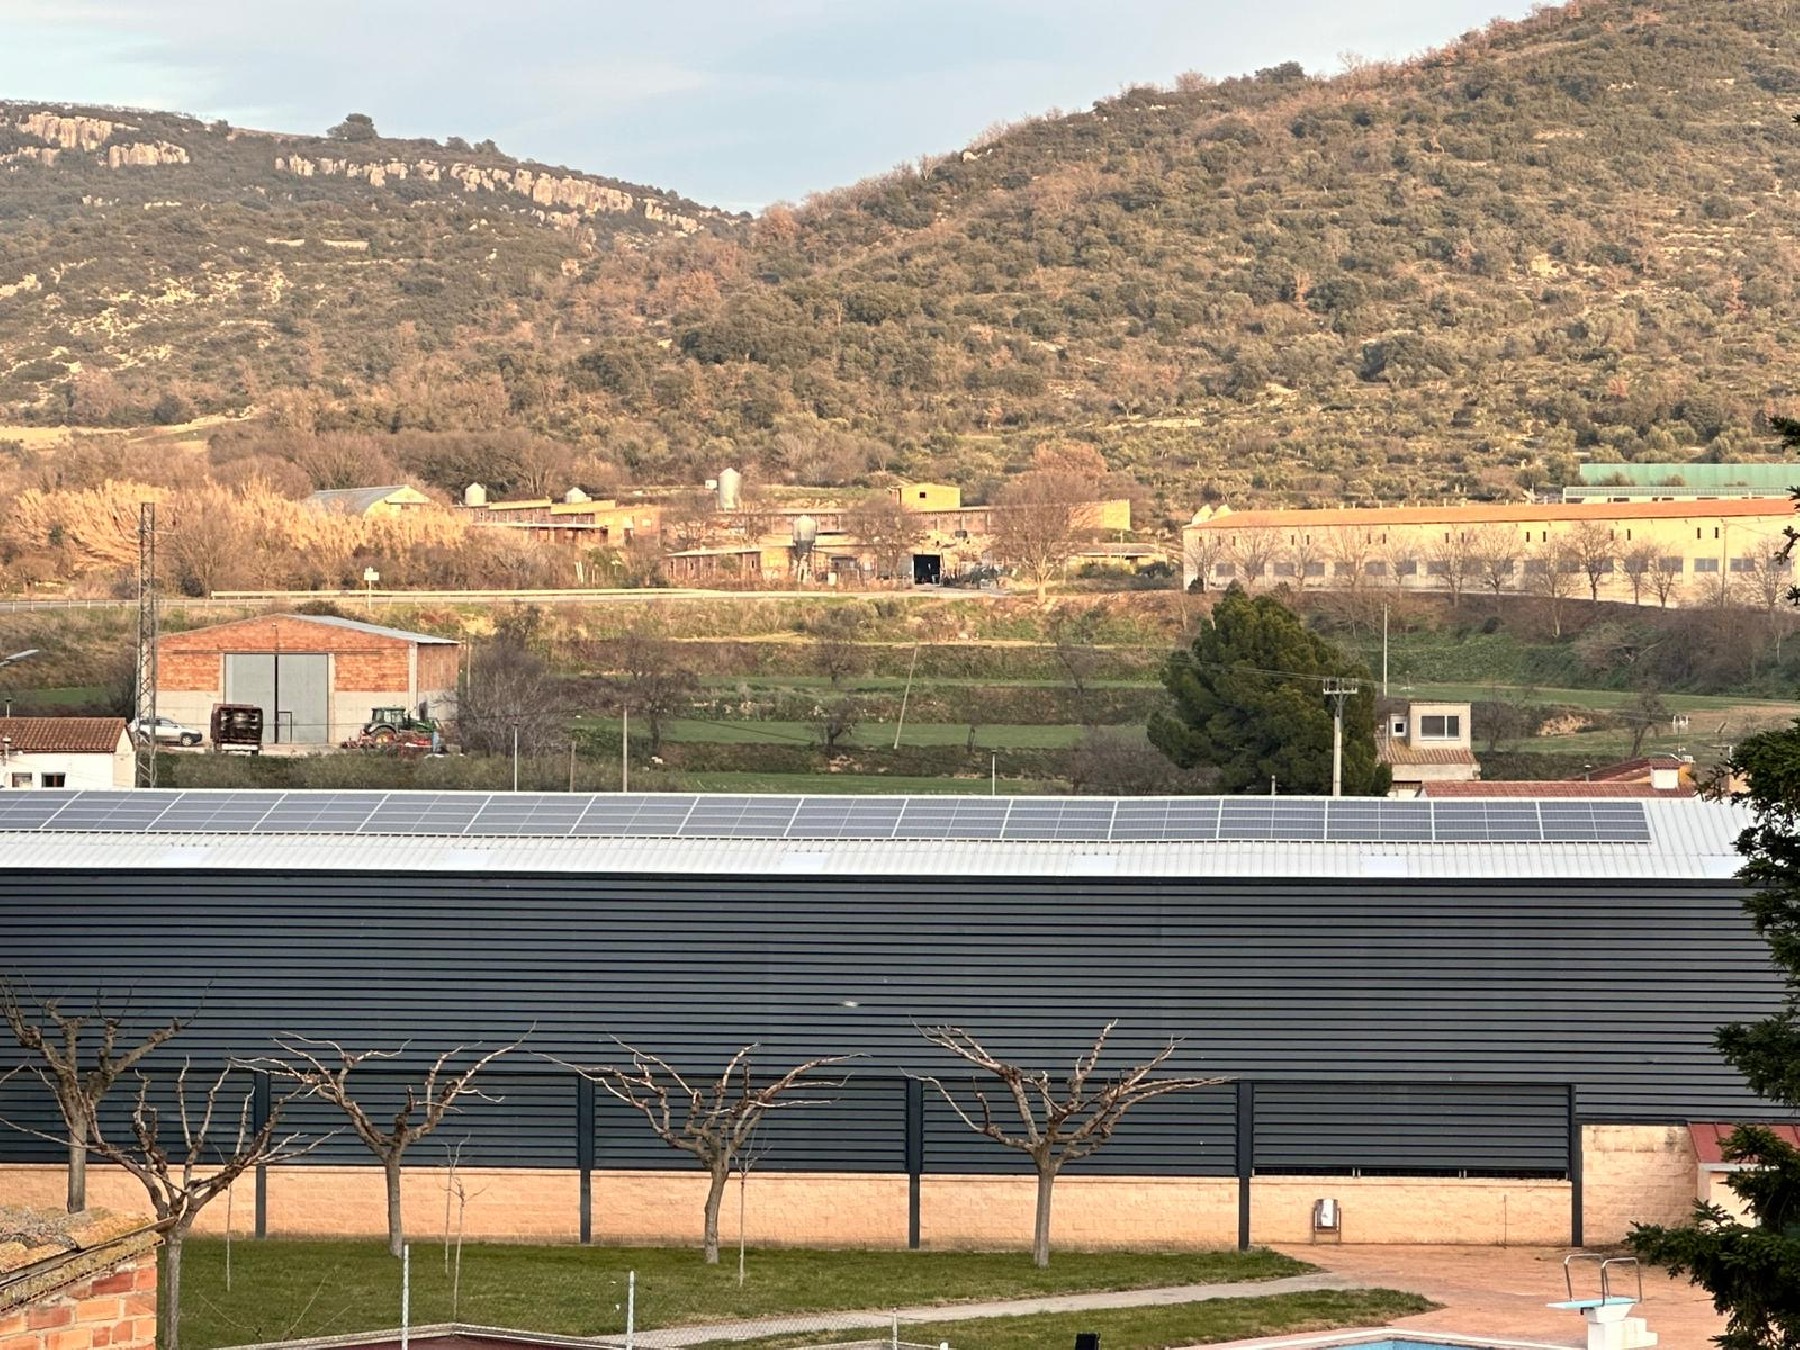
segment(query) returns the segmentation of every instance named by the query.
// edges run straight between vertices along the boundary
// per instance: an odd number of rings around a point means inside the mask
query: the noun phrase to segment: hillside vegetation
[[[1794,383],[1783,349],[1798,309],[1789,181],[1800,171],[1800,64],[1783,0],[1597,0],[1493,25],[1402,65],[1361,65],[1320,80],[1289,64],[1220,83],[1192,76],[995,132],[966,149],[736,225],[708,215],[696,229],[579,236],[471,194],[345,178],[271,178],[279,143],[183,125],[195,164],[109,169],[76,154],[0,172],[0,342],[17,355],[0,393],[37,419],[103,417],[65,373],[73,356],[140,407],[172,389],[201,411],[269,408],[286,436],[527,432],[576,444],[593,475],[690,481],[733,459],[771,481],[865,482],[894,472],[953,479],[980,493],[1048,440],[1085,440],[1154,486],[1169,519],[1205,500],[1394,500],[1446,494],[1504,495],[1568,472],[1573,456],[1682,458],[1756,455]],[[327,236],[367,240],[367,254],[331,251]]]

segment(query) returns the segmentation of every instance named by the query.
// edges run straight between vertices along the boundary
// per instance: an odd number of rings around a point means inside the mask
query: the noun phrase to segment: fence
[[[1569,1241],[1582,1242],[1581,1156],[1574,1087],[1568,1084],[1243,1080],[1149,1101],[1130,1113],[1104,1149],[1065,1168],[1070,1181],[1186,1180],[1218,1183],[1215,1204],[1236,1203],[1236,1245],[1250,1247],[1256,1192],[1282,1193],[1290,1178],[1510,1178],[1568,1183]],[[1029,1160],[970,1131],[934,1090],[914,1078],[871,1074],[795,1094],[810,1106],[767,1116],[751,1146],[752,1168],[799,1210],[856,1209],[820,1239],[797,1217],[791,1240],[912,1247],[978,1242],[985,1229],[973,1218],[946,1219],[964,1185],[1029,1177]],[[483,1081],[493,1100],[469,1100],[408,1157],[409,1168],[479,1168],[486,1186],[507,1189],[484,1202],[487,1213],[530,1215],[531,1233],[593,1241],[657,1240],[658,1205],[676,1204],[684,1183],[653,1180],[692,1169],[691,1160],[662,1143],[633,1111],[571,1072],[495,1072]],[[312,1168],[369,1168],[373,1160],[327,1103],[306,1098],[290,1106],[286,1121],[303,1136],[332,1136],[281,1176],[274,1200],[267,1172],[256,1177],[249,1231],[336,1231],[306,1226],[345,1203]],[[0,1131],[0,1163],[55,1164],[61,1152],[43,1137],[59,1133],[53,1102],[34,1080],[17,1077],[0,1085],[0,1117],[25,1128]],[[410,1075],[365,1071],[360,1099],[376,1118],[399,1104]],[[121,1088],[107,1106],[122,1124],[129,1094]],[[262,1079],[253,1101],[257,1118],[269,1108],[270,1092]],[[173,1094],[167,1077],[152,1080],[157,1094]]]

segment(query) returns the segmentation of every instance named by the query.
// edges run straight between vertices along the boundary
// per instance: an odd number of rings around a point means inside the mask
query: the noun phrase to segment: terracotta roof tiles
[[[118,750],[126,729],[125,719],[114,717],[0,717],[0,737],[10,741],[9,751],[13,753],[84,753],[111,754]]]

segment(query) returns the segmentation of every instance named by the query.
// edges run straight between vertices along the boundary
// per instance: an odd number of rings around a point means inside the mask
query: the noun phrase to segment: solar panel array
[[[913,797],[516,794],[397,792],[20,792],[0,793],[0,831],[200,834],[359,835],[542,838],[668,838],[794,840],[963,840],[1152,843],[1271,842],[1448,843],[1651,842],[1650,826],[1641,802],[1609,800],[1421,800],[1281,798],[1032,798],[933,796]]]

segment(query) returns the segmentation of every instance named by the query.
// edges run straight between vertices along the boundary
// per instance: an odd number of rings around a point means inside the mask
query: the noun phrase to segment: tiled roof
[[[1483,780],[1471,782],[1427,782],[1422,789],[1423,795],[1431,797],[1486,798],[1680,798],[1696,796],[1696,789],[1689,785],[1670,790],[1655,790],[1646,782],[1598,782],[1559,780],[1525,781],[1503,780]]]
[[[1584,773],[1583,778],[1589,782],[1628,781],[1648,777],[1653,770],[1678,771],[1684,767],[1683,761],[1671,755],[1657,756],[1642,756],[1593,769]]]
[[[1773,499],[1693,501],[1651,501],[1616,503],[1490,503],[1433,507],[1340,508],[1228,511],[1188,527],[1225,529],[1402,525],[1513,523],[1664,518],[1698,518],[1711,519],[1749,517],[1778,518],[1785,525],[1793,514],[1787,502]]]
[[[10,751],[14,753],[89,753],[112,754],[117,750],[126,730],[125,719],[102,717],[0,717],[0,737],[10,741]]]
[[[1734,1123],[1690,1122],[1688,1127],[1694,1144],[1698,1162],[1702,1165],[1718,1165],[1724,1162],[1722,1150],[1723,1141],[1738,1127]],[[1800,1127],[1790,1124],[1772,1124],[1763,1125],[1792,1147],[1800,1148]]]
[[[1478,763],[1472,751],[1462,748],[1440,747],[1422,748],[1414,747],[1400,741],[1389,740],[1381,743],[1378,752],[1380,762],[1395,765],[1466,765],[1473,766]]]

